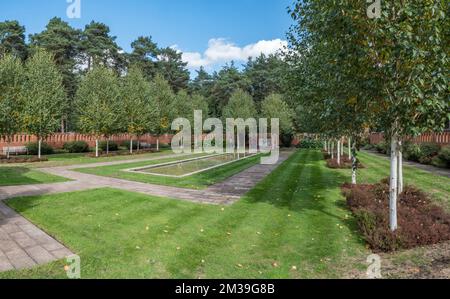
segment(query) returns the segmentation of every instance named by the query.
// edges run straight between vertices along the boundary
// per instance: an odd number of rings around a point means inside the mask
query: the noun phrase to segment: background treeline
[[[51,115],[53,119],[41,119],[39,127],[49,127],[48,134],[57,131],[77,131],[107,136],[118,131],[137,133],[146,132],[163,133],[168,131],[174,116],[190,117],[192,108],[202,109],[204,116],[221,117],[226,108],[228,114],[239,118],[240,111],[262,114],[284,117],[283,123],[286,132],[292,132],[292,112],[285,102],[284,84],[287,64],[280,55],[262,56],[250,59],[241,69],[232,62],[211,75],[202,68],[197,71],[197,76],[192,81],[186,63],[182,61],[182,53],[171,48],[161,48],[149,37],[138,37],[131,45],[131,53],[126,53],[118,46],[107,25],[93,21],[82,30],[76,29],[59,18],[52,18],[42,32],[25,37],[25,28],[16,21],[0,22],[0,55],[3,67],[1,89],[16,93],[21,89],[21,112],[24,116],[20,130],[35,134],[41,134],[27,127],[38,123],[34,116],[40,111],[44,115]],[[14,79],[4,79],[8,72],[16,73]],[[227,107],[232,99],[236,108]],[[3,106],[12,105],[2,98]],[[263,105],[265,99],[271,102]]]

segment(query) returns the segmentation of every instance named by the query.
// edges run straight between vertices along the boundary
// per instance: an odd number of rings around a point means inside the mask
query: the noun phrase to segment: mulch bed
[[[365,239],[368,243],[371,249],[377,252],[387,252],[414,248],[418,246],[432,245],[447,241],[450,241],[450,214],[446,213],[444,209],[434,204],[427,194],[412,186],[406,186],[403,193],[399,195],[398,206],[398,223],[399,229],[395,232],[391,232],[389,225],[389,180],[387,179],[375,185],[358,185],[344,184],[342,188],[344,194],[347,199],[347,203],[350,208],[356,217],[360,229]]]
[[[338,165],[337,158],[331,159],[331,157],[328,157],[326,160],[327,167],[333,169],[351,169],[352,167],[352,161],[346,156],[342,156],[341,158],[340,165],[339,163]],[[365,168],[365,166],[361,163],[358,160],[357,162],[358,166],[356,166],[360,169]]]
[[[0,164],[4,164],[23,163],[33,163],[46,162],[49,160],[46,158],[42,158],[40,159],[36,157],[26,157],[28,158],[18,156],[16,157],[10,157],[9,159],[3,156],[1,156],[0,159]]]

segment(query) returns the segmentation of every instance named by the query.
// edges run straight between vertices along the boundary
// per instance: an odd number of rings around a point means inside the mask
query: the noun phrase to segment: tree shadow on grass
[[[357,220],[352,217],[344,218],[339,214],[337,210],[344,211],[348,211],[348,215],[352,215],[346,203],[346,198],[342,195],[341,188],[342,184],[349,181],[349,177],[341,172],[327,168],[321,152],[311,152],[301,157],[296,154],[290,158],[246,195],[244,200],[248,203],[254,204],[261,203],[269,204],[279,209],[284,209],[294,213],[305,214],[312,212],[324,215],[330,219],[334,219],[346,225],[349,230],[353,232],[358,230]],[[296,163],[295,169],[289,169]],[[335,200],[329,197],[337,197]],[[365,244],[363,240],[360,244]]]

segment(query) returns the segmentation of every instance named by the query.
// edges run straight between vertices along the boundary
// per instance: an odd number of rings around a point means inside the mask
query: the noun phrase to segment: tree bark
[[[106,141],[106,153],[108,156],[109,152],[109,137]]]
[[[10,147],[11,139],[12,138],[8,137],[7,142],[7,152],[6,154],[8,160],[10,157]]]
[[[341,151],[340,149],[340,154],[343,158],[344,154],[344,138],[341,138],[340,141]]]
[[[38,158],[40,161],[41,157],[41,150],[42,142],[42,138],[39,138],[38,143]]]
[[[404,187],[403,180],[403,164],[402,145],[402,141],[399,141],[398,146],[397,152],[398,158],[398,195],[400,195],[403,191]]]
[[[331,158],[334,159],[334,140],[331,144]]]
[[[357,184],[357,165],[358,167],[357,161],[356,148],[356,144],[351,145],[349,142],[349,148],[351,148],[352,169],[352,184],[355,185]]]
[[[131,139],[130,142],[130,154],[133,154],[133,139]]]
[[[338,140],[337,143],[337,164],[340,165],[341,165],[341,140]]]
[[[157,139],[157,152],[159,152],[159,139]]]
[[[394,133],[391,138],[391,155],[390,168],[391,166],[390,173],[390,196],[389,194],[390,202],[390,227],[391,231],[396,231],[398,227],[397,220],[397,211],[398,189],[398,137],[397,133]]]
[[[351,139],[349,136],[348,141],[348,145],[347,143],[348,149],[348,156],[349,160],[352,159],[352,150]]]
[[[99,142],[97,138],[95,142],[96,142],[95,154],[98,159],[99,155]]]

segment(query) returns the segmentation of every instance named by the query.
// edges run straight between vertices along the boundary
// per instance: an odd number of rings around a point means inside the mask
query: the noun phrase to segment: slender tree
[[[55,132],[59,126],[63,111],[63,107],[66,100],[66,96],[63,85],[63,78],[54,62],[54,56],[39,48],[27,62],[25,70],[26,72],[22,95],[24,104],[24,108],[22,120],[25,129],[28,133],[36,136],[38,140],[38,157],[41,158],[41,147],[42,141]]]
[[[75,102],[77,111],[78,125],[81,132],[95,136],[96,142],[96,157],[99,157],[99,139],[106,136],[107,137],[117,132],[120,127],[121,113],[119,80],[113,71],[102,66],[98,66],[91,70],[87,74],[83,79],[77,92]]]
[[[7,153],[7,159],[10,155],[9,146],[12,136],[20,132],[22,128],[21,118],[23,107],[23,103],[21,95],[21,90],[24,80],[24,73],[22,64],[20,60],[9,54],[0,59],[0,138],[4,138],[8,142]]]

